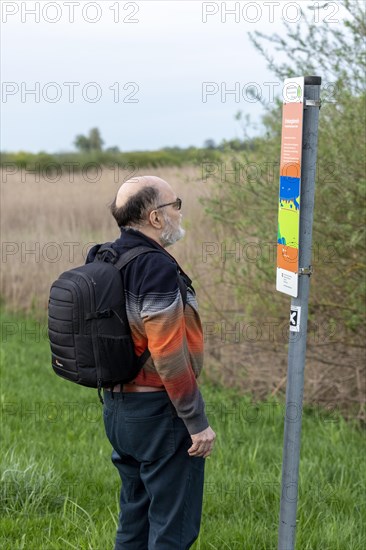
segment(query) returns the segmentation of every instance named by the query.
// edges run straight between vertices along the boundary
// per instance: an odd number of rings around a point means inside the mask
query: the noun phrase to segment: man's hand
[[[193,443],[191,447],[187,450],[190,456],[199,456],[205,458],[211,454],[216,436],[215,432],[209,427],[204,430],[196,434],[191,434],[191,438]]]

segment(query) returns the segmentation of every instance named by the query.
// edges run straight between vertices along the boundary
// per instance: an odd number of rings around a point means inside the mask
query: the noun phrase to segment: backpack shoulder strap
[[[122,254],[120,257],[113,265],[119,270],[123,269],[126,265],[134,259],[142,254],[151,252],[160,253],[164,253],[159,250],[144,246],[138,246]],[[180,273],[180,269],[178,269],[178,284],[181,294],[183,302],[183,306],[185,307],[187,300],[187,287],[186,283],[184,279]],[[189,278],[189,283],[191,282]]]
[[[152,252],[156,252],[160,253],[160,251],[146,246],[138,246],[122,254],[119,258],[113,265],[119,270],[123,269],[128,263],[140,255],[145,253]]]

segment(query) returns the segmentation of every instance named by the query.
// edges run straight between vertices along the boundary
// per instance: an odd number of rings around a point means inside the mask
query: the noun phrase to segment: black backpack
[[[48,332],[52,356],[52,366],[56,374],[75,383],[98,389],[99,397],[102,403],[101,388],[126,383],[134,379],[150,355],[148,348],[140,357],[136,355],[126,312],[123,279],[121,271],[126,265],[138,256],[145,253],[165,253],[156,249],[140,245],[119,256],[110,243],[94,246],[95,257],[94,261],[62,273],[51,286],[48,309]],[[177,263],[177,272],[178,282],[184,305],[187,299],[187,285],[191,286],[191,281],[179,268]]]

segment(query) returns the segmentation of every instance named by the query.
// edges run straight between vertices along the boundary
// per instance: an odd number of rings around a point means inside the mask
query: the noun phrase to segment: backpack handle
[[[114,250],[112,246],[112,242],[108,242],[103,244],[94,246],[94,250],[96,250],[95,255],[94,261],[110,261],[114,264],[118,258],[118,253]],[[106,259],[109,258],[109,260]]]

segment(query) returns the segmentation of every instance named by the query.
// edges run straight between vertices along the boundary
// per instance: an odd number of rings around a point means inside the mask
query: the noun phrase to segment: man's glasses
[[[179,198],[177,198],[176,201],[157,206],[155,209],[158,209],[163,207],[172,205],[176,210],[181,210],[182,202],[183,201]]]

